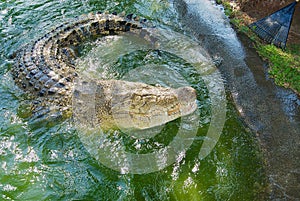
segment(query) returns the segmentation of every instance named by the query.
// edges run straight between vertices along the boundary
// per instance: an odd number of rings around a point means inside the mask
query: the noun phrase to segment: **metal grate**
[[[272,44],[273,44],[280,48],[285,49],[288,36],[293,16],[297,2],[296,1],[279,10],[270,15],[255,22],[249,25],[250,28],[262,39],[266,42]]]

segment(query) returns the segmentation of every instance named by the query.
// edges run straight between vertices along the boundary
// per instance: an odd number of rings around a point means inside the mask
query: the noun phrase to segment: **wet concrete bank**
[[[271,79],[267,78],[265,64],[256,53],[250,41],[244,36],[237,36],[225,16],[219,8],[214,6],[211,1],[207,0],[198,1],[192,0],[175,0],[174,4],[181,18],[181,22],[187,31],[194,35],[212,56],[219,55],[224,59],[219,69],[226,80],[226,86],[230,91],[239,112],[249,127],[256,133],[258,138],[262,145],[267,165],[266,170],[270,185],[269,191],[267,193],[267,198],[271,200],[300,200],[300,104],[300,100],[293,92],[276,86]]]

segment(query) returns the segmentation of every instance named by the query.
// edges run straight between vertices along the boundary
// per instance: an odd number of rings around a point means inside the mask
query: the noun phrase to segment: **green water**
[[[254,136],[242,123],[230,99],[228,99],[226,110],[226,121],[221,135],[217,143],[208,156],[200,160],[198,156],[211,122],[211,102],[207,88],[200,74],[181,58],[164,51],[159,52],[150,50],[133,51],[118,58],[108,70],[108,77],[137,81],[143,81],[151,84],[170,85],[181,82],[177,75],[190,85],[197,89],[199,110],[199,125],[195,138],[187,151],[172,164],[158,171],[145,174],[124,174],[107,167],[93,157],[88,147],[83,144],[80,137],[81,132],[76,129],[72,120],[67,120],[63,122],[52,122],[43,126],[37,125],[29,125],[28,120],[22,119],[26,102],[26,97],[15,85],[9,74],[12,63],[6,56],[16,50],[22,45],[31,41],[45,33],[69,18],[93,11],[106,10],[119,12],[124,10],[128,13],[136,13],[148,19],[155,25],[159,25],[169,30],[183,32],[175,11],[168,1],[91,1],[86,0],[80,1],[73,0],[41,1],[22,0],[17,1],[0,1],[0,95],[0,200],[206,200],[255,200],[264,189],[265,179],[262,159]],[[110,140],[122,140],[128,152],[137,153],[146,153],[160,148],[174,139],[179,128],[180,119],[170,123],[156,136],[152,139],[143,141],[137,140],[119,131],[109,136]],[[172,78],[164,79],[167,75],[158,73],[153,80],[153,72],[159,72],[154,66],[158,66]],[[138,66],[147,66],[150,71],[139,71]],[[140,75],[126,73],[133,70]],[[91,56],[86,53],[86,57]]]

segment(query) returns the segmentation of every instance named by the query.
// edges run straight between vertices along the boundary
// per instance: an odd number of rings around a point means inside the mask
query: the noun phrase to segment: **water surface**
[[[66,0],[54,1],[22,1],[9,1],[0,3],[0,41],[1,45],[0,54],[0,114],[0,195],[3,200],[159,200],[253,200],[263,191],[264,183],[263,162],[254,136],[241,122],[229,98],[226,108],[220,108],[226,112],[226,122],[216,145],[213,149],[199,157],[205,140],[210,138],[209,131],[214,120],[212,114],[215,107],[210,89],[219,89],[218,85],[210,86],[220,82],[207,79],[207,75],[214,74],[209,69],[209,56],[201,47],[191,46],[191,50],[201,50],[203,63],[196,67],[191,65],[192,55],[188,56],[175,51],[160,51],[149,48],[135,48],[120,55],[116,54],[116,50],[129,47],[124,43],[127,39],[122,37],[114,43],[102,43],[98,40],[90,46],[98,46],[82,55],[78,68],[81,73],[97,77],[129,80],[174,87],[189,84],[197,90],[199,111],[196,118],[197,128],[190,146],[169,165],[151,173],[136,174],[114,170],[100,162],[92,149],[82,140],[83,132],[76,128],[72,119],[61,122],[49,122],[42,125],[30,125],[26,116],[27,97],[14,84],[9,73],[13,63],[7,57],[21,46],[37,38],[61,23],[82,14],[105,10],[138,14],[152,22],[151,26],[155,26],[170,33],[175,33],[171,37],[175,38],[176,32],[186,37],[171,1],[163,1],[70,1]],[[115,142],[114,148],[118,148],[118,142],[122,142],[127,152],[134,153],[150,153],[167,145],[175,138],[183,122],[179,119],[168,124],[153,138],[144,140],[131,137],[120,131],[110,131],[108,139]],[[179,48],[188,48],[186,41],[196,41],[190,36],[188,40],[184,40]],[[183,127],[188,128],[192,118]],[[167,50],[171,50],[172,45],[166,46]],[[101,53],[110,53],[106,57]]]

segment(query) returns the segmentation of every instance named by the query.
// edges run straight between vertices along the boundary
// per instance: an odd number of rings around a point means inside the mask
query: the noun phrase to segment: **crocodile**
[[[80,55],[79,50],[82,44],[87,41],[110,35],[117,35],[124,32],[134,32],[154,43],[156,39],[151,37],[147,32],[145,26],[145,21],[131,15],[121,15],[97,12],[82,16],[73,21],[61,25],[52,30],[36,40],[31,44],[27,44],[14,54],[15,61],[12,71],[13,78],[18,86],[31,96],[34,101],[32,108],[33,114],[39,114],[42,108],[52,106],[60,111],[71,111],[73,98],[79,92],[74,89],[74,81],[80,79],[76,71],[76,60]],[[152,86],[142,83],[135,83],[119,80],[97,80],[92,82],[97,88],[95,96],[95,102],[97,122],[101,125],[114,125],[122,122],[122,127],[126,126],[124,112],[125,109],[119,106],[123,103],[130,103],[128,113],[134,124],[129,125],[130,128],[145,129],[160,125],[166,123],[182,116],[190,114],[195,111],[197,107],[196,100],[196,93],[194,89],[188,86],[175,89],[157,86]],[[120,89],[111,93],[113,87]],[[116,106],[113,102],[121,103]]]

